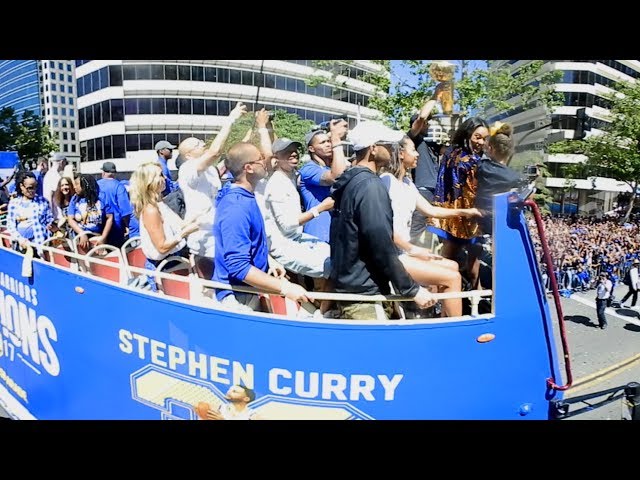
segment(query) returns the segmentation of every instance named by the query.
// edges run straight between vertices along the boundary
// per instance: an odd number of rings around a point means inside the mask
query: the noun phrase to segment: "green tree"
[[[507,111],[515,107],[511,100],[518,96],[517,105],[528,105],[534,101],[539,102],[549,109],[562,104],[563,97],[552,86],[562,78],[562,71],[544,69],[544,61],[536,60],[522,66],[513,73],[508,66],[486,69],[476,69],[464,73],[459,81],[455,85],[459,107],[463,111],[475,111],[483,115],[491,108],[495,114]]]
[[[555,143],[548,147],[549,154],[562,153],[581,154],[587,156],[583,162],[566,167],[565,172],[569,178],[608,177],[625,183],[630,187],[631,197],[628,208],[621,222],[626,222],[630,215],[637,196],[636,191],[640,182],[640,83],[618,83],[616,91],[606,96],[612,104],[609,117],[610,122],[602,127],[603,133],[598,135],[592,135],[583,140],[573,140]]]
[[[48,126],[43,124],[41,118],[36,115],[30,110],[25,111],[20,119],[16,114],[12,107],[5,107],[0,112],[0,150],[5,151],[17,151],[22,162],[24,162],[35,159],[40,156],[46,156],[57,148],[57,146],[50,133]]]
[[[5,107],[0,110],[0,151],[15,151],[16,148],[15,143],[15,133],[18,128],[18,120],[12,107]]]
[[[41,119],[30,110],[25,111],[19,124],[15,140],[16,149],[19,153],[21,160],[23,161],[33,160],[41,156],[47,156],[58,148],[57,144],[53,139],[49,129],[48,125],[42,123]]]
[[[301,119],[298,115],[289,113],[282,110],[275,110],[273,113],[274,117],[272,122],[276,138],[281,138],[286,137],[304,144],[304,136],[313,127],[313,121]],[[249,130],[253,130],[248,141],[259,147],[259,138],[255,126],[255,120],[253,112],[249,112],[236,121],[232,127],[222,152],[226,153],[230,147],[244,139]],[[213,140],[213,137],[208,142],[209,145]]]
[[[511,109],[515,105],[508,100],[518,97],[517,104],[529,104],[534,101],[540,102],[549,108],[561,104],[563,97],[550,87],[562,77],[561,71],[548,71],[543,68],[544,62],[539,59],[521,67],[514,73],[506,66],[486,70],[486,62],[463,60],[454,62],[460,66],[454,89],[457,110],[485,115],[489,109],[495,114]],[[384,67],[382,74],[371,74],[362,79],[373,84],[376,89],[374,95],[370,98],[368,106],[381,111],[385,120],[399,128],[406,129],[411,114],[418,110],[432,94],[436,84],[429,74],[430,60],[402,60],[401,65],[409,74],[410,79],[399,77],[392,72],[389,60],[374,61]],[[342,86],[346,83],[345,70],[354,61],[350,60],[322,60],[312,62],[315,67],[324,71],[311,76],[307,83],[311,84],[324,83],[336,86]]]

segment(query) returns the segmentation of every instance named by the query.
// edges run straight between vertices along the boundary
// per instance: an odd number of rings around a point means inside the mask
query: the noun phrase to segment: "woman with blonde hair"
[[[146,268],[153,270],[164,258],[174,255],[188,257],[185,237],[199,229],[198,224],[194,221],[186,223],[162,201],[162,194],[166,186],[166,181],[159,163],[155,162],[150,162],[139,165],[130,178],[130,196],[135,215],[139,220],[141,247],[147,259]],[[151,287],[156,290],[154,282],[150,278]]]
[[[475,206],[484,214],[480,222],[483,233],[492,234],[493,206],[493,195],[507,192],[514,188],[520,188],[527,184],[528,180],[511,168],[508,165],[515,151],[513,135],[513,127],[507,123],[496,122],[489,130],[490,134],[484,148],[486,156],[479,163],[477,171],[477,188]]]

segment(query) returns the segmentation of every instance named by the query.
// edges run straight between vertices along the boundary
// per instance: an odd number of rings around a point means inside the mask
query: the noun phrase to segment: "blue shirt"
[[[329,167],[319,165],[313,161],[307,161],[300,170],[300,191],[305,210],[308,211],[319,204],[330,195],[330,186],[321,184],[321,178],[326,171],[330,171]],[[315,218],[304,224],[303,229],[304,232],[316,237],[323,241],[328,243],[330,239],[330,231],[331,217],[329,212],[325,211]]]
[[[132,238],[140,236],[139,223],[139,221],[137,217],[133,214],[130,216],[129,225],[129,238]]]
[[[114,246],[119,247],[124,243],[125,232],[124,217],[130,217],[132,213],[132,209],[126,189],[117,179],[107,178],[103,178],[97,181],[100,189],[100,194],[113,215],[113,224],[111,229],[107,238],[107,243]]]
[[[37,189],[36,191],[38,196],[43,196],[43,175],[41,171],[37,169],[32,171],[33,174],[37,181]]]
[[[110,209],[109,205],[105,202],[101,193],[98,200],[93,206],[89,206],[86,198],[80,198],[75,194],[71,199],[68,209],[68,216],[73,217],[74,219],[83,230],[99,234],[103,232],[107,213],[113,213]]]
[[[263,218],[253,193],[233,184],[219,200],[214,221],[213,230],[215,241],[215,267],[212,280],[231,285],[245,285],[244,280],[252,266],[267,273],[268,267],[268,247]],[[229,290],[217,290],[216,295],[217,299],[222,300],[233,292]]]
[[[170,170],[169,170],[167,162],[164,157],[158,155],[158,161],[161,166],[163,174],[165,177],[166,186],[162,193],[163,197],[167,195],[176,189],[178,185],[177,182],[173,182],[172,179]]]

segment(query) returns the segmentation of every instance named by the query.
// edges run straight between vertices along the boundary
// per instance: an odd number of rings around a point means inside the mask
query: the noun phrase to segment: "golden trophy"
[[[457,66],[447,61],[435,61],[430,64],[429,71],[431,77],[439,83],[436,88],[436,92],[438,92],[438,98],[444,115],[452,115],[453,111],[454,100],[453,93],[454,83],[453,79]]]

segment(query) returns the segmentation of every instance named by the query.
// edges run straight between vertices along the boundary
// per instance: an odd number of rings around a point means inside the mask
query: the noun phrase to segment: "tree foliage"
[[[602,127],[603,133],[589,136],[584,140],[559,142],[549,146],[549,153],[559,153],[582,154],[586,156],[586,160],[582,163],[575,164],[566,167],[565,174],[571,178],[606,177],[627,183],[631,189],[632,197],[628,210],[622,221],[626,221],[631,212],[636,196],[636,192],[640,179],[640,83],[622,83],[617,84],[616,91],[606,96],[611,103],[609,118],[610,122]]]
[[[19,119],[15,113],[14,109],[10,107],[6,107],[0,110],[0,151],[17,151],[22,162],[33,160],[40,156],[46,156],[57,149],[57,144],[53,139],[49,130],[48,126],[43,124],[41,118],[29,110],[25,111]]]
[[[456,103],[455,111],[484,115],[490,109],[496,114],[513,108],[513,104],[508,100],[518,96],[517,104],[528,104],[534,101],[540,102],[549,108],[561,104],[562,97],[549,86],[557,82],[562,74],[558,71],[545,71],[543,61],[533,61],[521,67],[513,74],[507,66],[496,68],[486,69],[486,62],[462,60],[454,62],[459,65],[458,78],[453,86]],[[384,73],[367,75],[363,80],[373,84],[376,89],[367,106],[381,111],[385,120],[398,128],[408,128],[409,117],[418,110],[433,93],[436,83],[429,74],[430,61],[422,60],[402,60],[399,65],[407,74],[401,78],[392,73],[390,61],[385,60],[374,62],[384,67]],[[308,84],[325,83],[343,87],[346,83],[345,70],[353,60],[323,60],[312,62],[315,67],[324,71],[310,77]]]
[[[282,110],[275,110],[273,113],[274,117],[272,122],[274,134],[276,138],[290,138],[291,140],[298,141],[303,144],[305,134],[310,131],[313,125],[313,121],[301,119],[298,115],[289,113]],[[255,123],[254,112],[249,112],[236,121],[232,127],[222,152],[226,153],[230,147],[244,139],[251,129],[251,135],[248,141],[258,147],[260,142]],[[213,140],[213,137],[208,142],[209,145]]]

